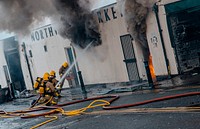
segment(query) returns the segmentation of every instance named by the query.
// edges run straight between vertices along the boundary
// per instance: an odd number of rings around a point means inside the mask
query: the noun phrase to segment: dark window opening
[[[30,57],[33,57],[32,52],[30,49],[29,52]]]
[[[44,45],[44,51],[47,52],[47,47],[48,46]]]

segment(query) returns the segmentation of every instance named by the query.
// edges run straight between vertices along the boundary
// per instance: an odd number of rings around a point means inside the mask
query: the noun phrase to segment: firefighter
[[[56,72],[53,70],[51,70],[49,78],[49,80],[53,85],[55,89],[56,89],[55,92],[54,96],[57,97],[61,98],[59,97],[61,97],[60,92],[60,86],[55,87],[57,85],[58,81],[56,78]]]
[[[53,82],[53,84],[55,87],[58,82],[58,80],[56,78],[56,72],[53,70],[52,69],[50,73],[49,80],[52,84]]]
[[[41,99],[40,103],[44,103],[48,102],[47,105],[54,105],[58,103],[55,101],[54,95],[55,91],[55,87],[52,85],[54,84],[49,81],[49,75],[50,77],[49,73],[45,73],[43,76],[43,80],[42,85],[39,89],[40,96],[41,94],[43,98],[44,99]]]
[[[41,86],[42,80],[42,78],[41,77],[37,77],[36,79],[33,87],[34,87],[34,91],[35,89],[37,93],[40,92],[38,91],[40,86]]]
[[[37,77],[35,81],[34,86],[33,85],[34,91],[35,89],[37,93],[40,94],[40,91],[41,89],[39,88],[43,85],[40,84],[42,84],[42,80],[44,80],[40,77]],[[36,105],[34,104],[37,104],[37,100],[38,101],[41,99],[42,101],[42,96],[40,95],[40,97],[36,100],[33,100],[31,103],[32,107]]]
[[[69,66],[67,62],[64,62],[60,68],[59,70],[59,74],[60,78],[62,78]],[[61,90],[62,89],[65,79],[63,79],[60,85]]]

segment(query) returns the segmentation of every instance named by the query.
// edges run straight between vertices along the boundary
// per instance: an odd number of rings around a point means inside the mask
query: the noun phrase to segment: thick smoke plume
[[[126,21],[127,25],[127,29],[128,31],[131,35],[135,41],[140,43],[143,49],[143,54],[144,60],[148,60],[149,55],[149,51],[146,34],[146,30],[147,28],[146,23],[146,19],[148,15],[149,9],[151,9],[156,1],[157,0],[118,0],[118,5],[119,3],[121,7],[119,7],[122,11]]]
[[[127,27],[128,30],[130,34],[131,34],[135,41],[140,42],[144,48],[148,48],[148,46],[146,36],[146,19],[148,14],[149,8],[151,8],[155,2],[157,0],[118,0],[118,2],[124,6],[120,7],[123,9],[123,13],[128,26]]]
[[[101,44],[101,39],[97,23],[90,11],[87,5],[90,5],[88,0],[57,0],[56,4],[56,8],[57,8],[62,17],[61,17],[64,28],[62,28],[61,34],[62,36],[70,39],[76,44],[82,48],[84,48],[92,41],[93,41],[93,45],[97,45]]]
[[[49,2],[49,0],[0,0],[0,28],[1,30],[5,30],[11,32],[15,32],[16,34],[20,33],[24,34],[30,31],[30,28],[33,22],[42,21],[46,17],[52,16],[56,15],[56,10],[52,2]]]
[[[4,30],[18,34],[25,34],[31,30],[33,23],[41,22],[42,21],[47,17],[54,18],[52,19],[58,18],[55,20],[60,21],[61,19],[62,23],[60,34],[64,37],[69,39],[74,43],[83,48],[90,42],[93,41],[93,45],[97,45],[101,44],[101,42],[100,35],[98,30],[98,26],[92,15],[89,8],[90,4],[88,0],[0,0],[0,30]]]

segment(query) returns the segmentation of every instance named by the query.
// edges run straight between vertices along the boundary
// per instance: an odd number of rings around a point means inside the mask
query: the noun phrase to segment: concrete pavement
[[[60,115],[62,114],[57,114],[58,120],[52,122],[39,127],[41,129],[45,128],[50,129],[64,129],[68,128],[73,129],[86,129],[90,128],[95,129],[132,129],[130,128],[139,129],[196,129],[200,128],[200,112],[154,112],[148,113],[122,112],[128,109],[138,108],[136,109],[145,108],[152,108],[175,107],[198,106],[200,103],[200,95],[194,95],[196,96],[191,96],[156,102],[129,108],[122,109],[116,109],[116,113],[110,114],[108,110],[107,113],[101,114],[88,114],[71,117]],[[112,86],[101,86],[93,88],[86,88],[88,94],[86,95],[82,94],[80,88],[66,89],[62,92],[63,97],[61,98],[59,103],[63,103],[82,99],[86,97],[91,98],[89,97],[111,94],[115,94],[120,96],[120,98],[112,103],[112,106],[134,103],[150,99],[166,96],[191,92],[200,92],[200,86],[198,81],[200,76],[196,75],[189,78],[183,78],[179,76],[169,80],[165,80],[158,82],[155,89],[151,90],[146,82],[138,84],[125,86],[118,85]],[[0,129],[6,129],[4,128],[15,129],[28,129],[35,125],[47,120],[47,118],[41,117],[26,119],[21,119],[19,116],[14,118],[0,118]],[[36,98],[36,96],[33,97],[17,99],[7,103],[1,104],[0,107],[1,110],[11,111],[16,110],[21,110],[29,107],[32,100]],[[79,108],[87,106],[91,101],[63,107],[66,110],[70,110]],[[89,112],[102,111],[103,108],[99,107],[94,109],[89,109],[88,113]],[[117,113],[117,110],[123,113]]]

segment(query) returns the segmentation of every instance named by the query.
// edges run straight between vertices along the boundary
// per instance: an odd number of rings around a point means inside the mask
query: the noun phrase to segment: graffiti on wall
[[[156,35],[154,34],[152,34],[150,40],[154,48],[158,46],[158,39]]]

